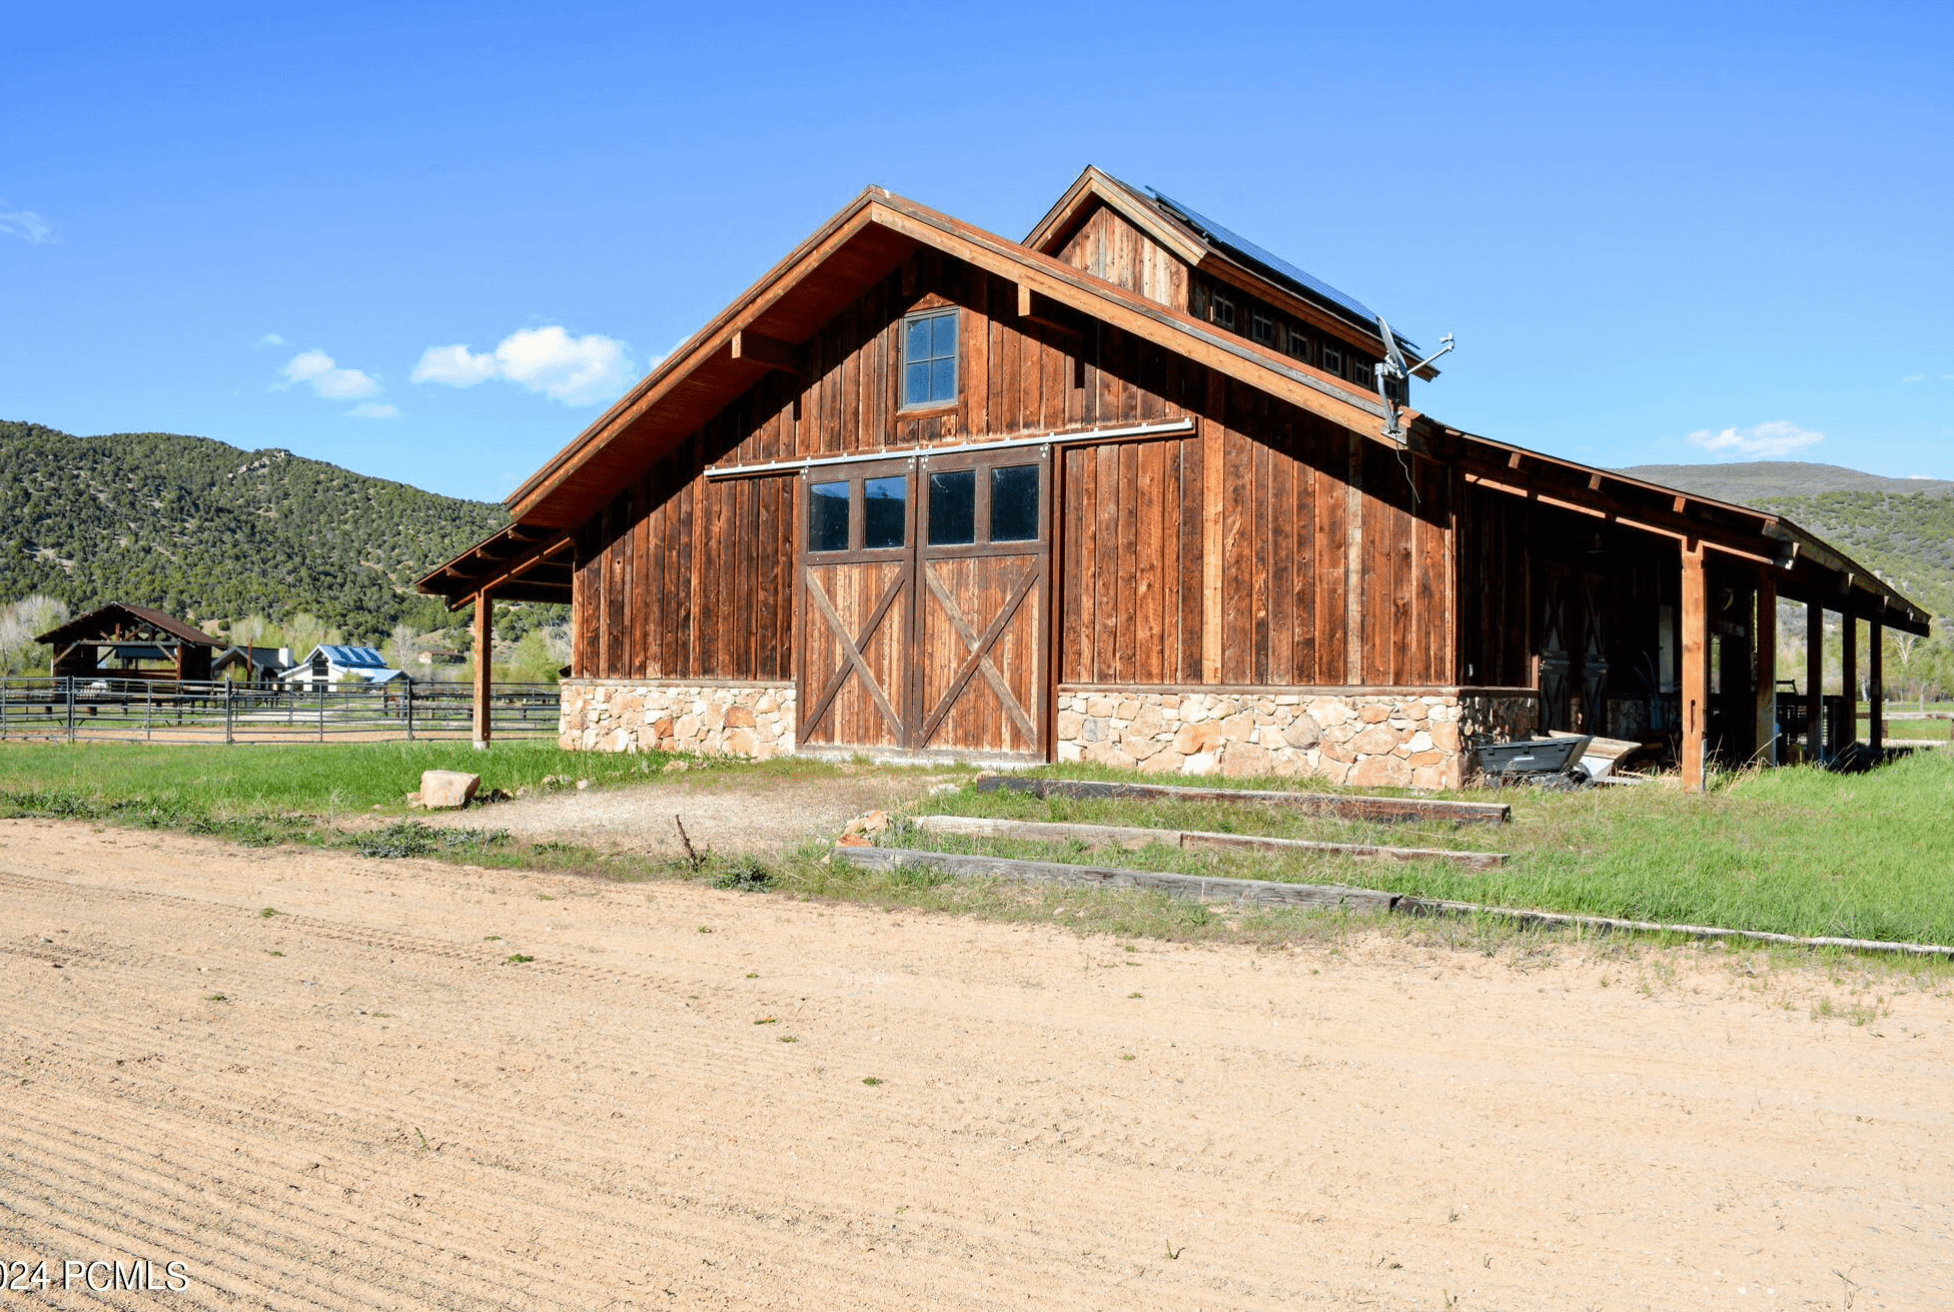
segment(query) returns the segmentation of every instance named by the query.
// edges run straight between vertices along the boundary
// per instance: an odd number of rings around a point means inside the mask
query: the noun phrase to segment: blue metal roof
[[[387,662],[375,648],[359,646],[322,645],[316,651],[323,653],[332,664],[345,668],[388,668]]]
[[[1212,244],[1260,269],[1264,273],[1296,290],[1326,301],[1356,316],[1366,325],[1375,329],[1379,316],[1361,302],[1216,222],[1148,186],[1143,189],[1145,194]],[[1393,328],[1394,334],[1406,350],[1416,353],[1416,345]]]

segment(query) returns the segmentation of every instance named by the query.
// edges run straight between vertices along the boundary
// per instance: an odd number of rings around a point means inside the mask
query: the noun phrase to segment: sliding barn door
[[[1010,448],[896,461],[815,466],[803,479],[804,530],[800,553],[802,598],[797,673],[800,743],[809,746],[1045,759],[1050,717],[1050,586],[1051,458],[1044,448]]]
[[[1047,448],[1014,448],[930,459],[923,467],[916,600],[917,719],[912,740],[916,749],[1044,758],[1046,751],[1049,633],[1051,459]]]
[[[837,746],[889,750],[909,746],[915,574],[912,466],[908,461],[811,469],[802,480],[804,530],[801,551],[802,606],[797,667],[798,742],[810,746]]]

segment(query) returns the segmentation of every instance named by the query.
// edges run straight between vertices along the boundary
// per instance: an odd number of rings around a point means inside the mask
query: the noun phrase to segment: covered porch
[[[472,739],[476,749],[488,749],[492,736],[494,610],[497,600],[569,603],[572,598],[573,566],[570,531],[513,524],[480,541],[419,581],[419,592],[444,598],[451,613],[474,606],[472,627],[475,658],[472,698]]]
[[[1868,569],[1782,516],[1693,495],[1453,431],[1449,434],[1468,487],[1461,514],[1461,663],[1467,681],[1519,681],[1540,691],[1541,728],[1631,739],[1672,750],[1686,787],[1701,791],[1711,764],[1854,763],[1877,758],[1882,749],[1882,642],[1886,628],[1925,636],[1930,617]],[[1779,602],[1805,606],[1807,639],[1803,672],[1779,669]],[[1841,635],[1842,692],[1823,692],[1827,614],[1836,617]],[[1872,719],[1867,743],[1855,741],[1862,673]],[[1861,625],[1867,630],[1866,669],[1859,668]]]

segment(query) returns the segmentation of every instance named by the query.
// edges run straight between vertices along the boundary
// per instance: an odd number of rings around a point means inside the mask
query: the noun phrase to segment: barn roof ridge
[[[36,643],[53,644],[77,638],[90,631],[91,625],[110,616],[112,612],[118,612],[194,645],[214,647],[223,645],[222,641],[167,613],[151,608],[125,603],[109,603],[74,618],[35,638]]]
[[[1096,166],[1088,166],[1025,236],[1024,246],[1054,254],[1089,216],[1095,203],[1105,204],[1191,267],[1226,265],[1260,283],[1300,299],[1375,342],[1376,350],[1383,352],[1379,315],[1361,301],[1152,185],[1135,186]],[[1414,356],[1420,352],[1416,344],[1393,328],[1399,344]],[[1428,365],[1417,373],[1428,381],[1440,372]]]
[[[763,319],[808,277],[872,228],[912,245],[929,245],[1009,279],[1076,312],[1117,321],[1121,327],[1188,354],[1397,450],[1379,426],[1389,418],[1382,400],[1342,378],[1220,330],[1187,313],[1166,307],[1060,260],[879,187],[865,189],[670,355],[512,493],[505,503],[517,521],[562,526],[547,504],[592,456],[618,437],[684,378],[724,358],[734,336]],[[862,262],[878,277],[887,271],[870,260]],[[725,398],[749,386],[757,370]]]

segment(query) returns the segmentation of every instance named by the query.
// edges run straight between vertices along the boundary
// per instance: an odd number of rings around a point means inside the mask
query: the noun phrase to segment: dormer
[[[1175,310],[1184,311],[1222,331],[1309,366],[1366,391],[1376,390],[1375,367],[1385,355],[1377,315],[1362,303],[1153,188],[1136,188],[1089,166],[1026,237],[1024,244]],[[1416,359],[1416,347],[1399,334],[1399,348]],[[1419,378],[1434,379],[1438,372],[1428,366],[1418,371]]]

